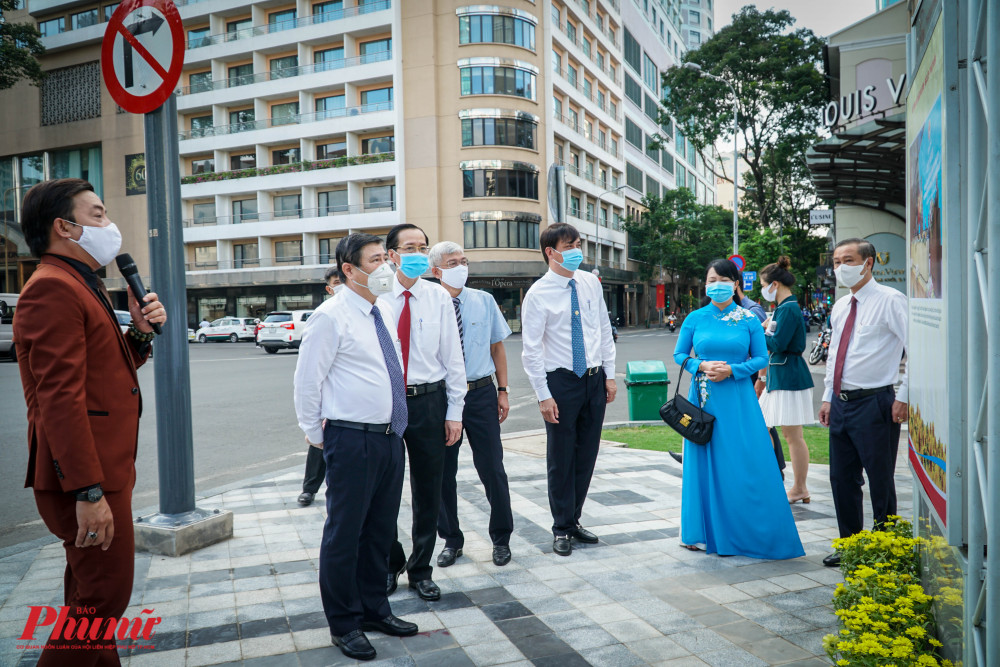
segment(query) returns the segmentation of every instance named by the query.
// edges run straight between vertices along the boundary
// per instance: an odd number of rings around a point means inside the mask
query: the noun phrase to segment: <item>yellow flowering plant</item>
[[[913,537],[911,523],[893,515],[880,529],[834,540],[833,545],[841,554],[841,567],[846,580],[835,589],[833,604],[841,626],[839,633],[827,635],[822,644],[835,665],[857,667],[954,667],[949,660],[939,660],[935,650],[942,645],[933,635],[932,596],[928,595],[920,584],[918,575],[919,561],[918,549],[923,541]]]

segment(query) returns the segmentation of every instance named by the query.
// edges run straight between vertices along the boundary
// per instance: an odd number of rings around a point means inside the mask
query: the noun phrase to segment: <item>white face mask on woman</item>
[[[79,240],[69,239],[78,245],[103,267],[111,263],[121,250],[122,238],[120,231],[115,223],[111,223],[106,226],[98,227],[79,224],[67,219],[66,222],[81,227],[82,232]]]
[[[775,302],[777,295],[777,284],[769,284],[771,285],[764,286],[761,291],[763,298],[769,302]]]

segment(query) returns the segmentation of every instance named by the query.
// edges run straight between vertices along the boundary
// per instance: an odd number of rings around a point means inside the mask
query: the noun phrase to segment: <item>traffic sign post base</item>
[[[134,521],[135,547],[136,551],[174,557],[180,556],[209,546],[230,538],[233,534],[233,513],[228,510],[210,510],[196,509],[182,514],[168,515],[159,513],[140,517]]]

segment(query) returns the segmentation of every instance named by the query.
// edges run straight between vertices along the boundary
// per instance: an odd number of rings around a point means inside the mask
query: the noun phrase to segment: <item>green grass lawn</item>
[[[646,426],[631,428],[607,429],[602,432],[602,439],[626,443],[629,448],[659,451],[682,452],[682,437],[669,427],[664,426]],[[810,454],[810,463],[829,464],[829,430],[819,426],[805,426],[804,435]],[[787,444],[782,436],[782,444],[786,461],[790,461]],[[782,430],[778,428],[779,436]]]

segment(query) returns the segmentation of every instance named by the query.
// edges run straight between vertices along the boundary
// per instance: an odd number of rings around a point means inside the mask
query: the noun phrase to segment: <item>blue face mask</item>
[[[403,272],[408,278],[413,279],[418,278],[429,270],[430,266],[428,256],[421,253],[400,254],[400,263],[399,270]]]
[[[711,284],[706,287],[706,293],[713,302],[718,303],[723,303],[732,298],[735,291],[735,287],[733,283],[721,282],[717,282]]]
[[[582,249],[577,248],[571,248],[561,253],[563,260],[560,266],[565,269],[571,272],[576,271],[582,263],[583,257]]]

